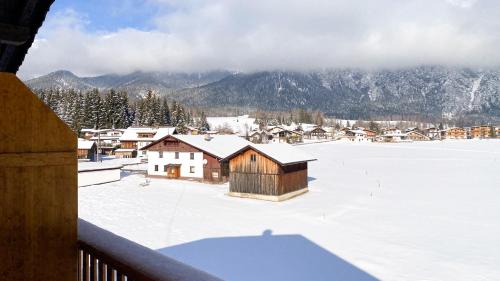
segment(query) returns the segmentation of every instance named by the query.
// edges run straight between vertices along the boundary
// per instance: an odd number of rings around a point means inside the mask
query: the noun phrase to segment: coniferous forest
[[[167,101],[166,97],[161,97],[150,90],[144,97],[134,100],[130,100],[127,92],[111,90],[105,92],[101,92],[97,89],[84,92],[71,89],[66,90],[50,89],[46,90],[34,90],[38,97],[45,103],[74,131],[78,133],[84,128],[126,128],[132,126],[175,126],[180,133],[185,132],[188,126],[193,126],[203,130],[209,129],[205,113],[198,110],[194,111],[175,101]]]

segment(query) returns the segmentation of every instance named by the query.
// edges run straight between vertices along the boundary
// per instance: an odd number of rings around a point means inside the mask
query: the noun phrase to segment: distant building
[[[177,133],[175,127],[162,127],[158,128],[142,127],[131,127],[127,129],[119,139],[121,147],[115,150],[115,155],[120,158],[125,158],[146,157],[147,155],[146,151],[140,151],[140,149],[150,144],[155,141],[164,137],[168,135],[172,135]]]
[[[441,140],[443,136],[442,130],[439,129],[434,127],[431,127],[424,130],[424,134],[428,136],[431,140]]]
[[[148,176],[169,178],[174,179],[190,179],[215,183],[227,181],[229,174],[227,163],[220,163],[222,159],[244,147],[251,143],[242,138],[235,135],[217,135],[213,136],[205,135],[169,135],[157,140],[142,148],[142,151],[147,151],[148,157]]]
[[[97,147],[96,142],[83,139],[78,139],[77,158],[80,159],[87,159],[91,161],[96,161],[97,159]]]
[[[96,142],[100,149],[102,154],[110,155],[113,154],[114,149],[120,145],[120,141],[119,140],[124,133],[125,129],[82,129],[81,132],[84,138]]]
[[[269,133],[265,130],[257,130],[249,133],[248,137],[248,141],[258,144],[267,143],[273,138],[273,135]]]
[[[406,133],[406,140],[417,141],[430,141],[431,139],[431,138],[415,130],[413,130]]]
[[[396,128],[389,128],[384,130],[382,135],[381,136],[382,141],[385,142],[400,142],[404,140],[406,140],[407,135],[404,133],[402,133],[400,129]]]
[[[464,128],[455,127],[448,129],[446,132],[446,138],[449,139],[466,139],[467,137],[467,132]]]
[[[369,142],[373,141],[373,138],[368,138],[367,133],[363,130],[349,130],[345,132],[344,138],[352,142],[358,143],[363,142]]]
[[[326,130],[319,126],[317,126],[313,128],[308,130],[304,130],[303,137],[303,138],[307,139],[316,140],[323,140],[328,138],[328,134]]]
[[[282,201],[299,195],[308,191],[308,162],[317,159],[288,144],[250,144],[230,155],[225,158],[224,162],[229,161],[229,167],[230,180],[229,187],[230,191],[228,195],[232,196],[267,200],[274,201]]]
[[[471,127],[471,138],[490,138],[491,136],[491,134],[492,126],[482,125],[480,126],[475,126]]]

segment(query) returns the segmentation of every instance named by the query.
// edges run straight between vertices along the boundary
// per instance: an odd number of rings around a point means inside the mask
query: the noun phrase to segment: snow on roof
[[[248,146],[255,149],[264,154],[284,165],[302,162],[318,160],[311,155],[291,145],[283,143],[276,143],[272,144],[252,144]]]
[[[224,158],[237,151],[243,148],[251,143],[244,139],[235,135],[219,135],[211,136],[210,140],[206,140],[206,136],[202,135],[175,135],[172,137],[179,139],[179,140],[197,148],[215,156],[220,158]]]
[[[90,141],[82,139],[78,139],[78,149],[87,149],[87,150],[92,148],[92,147],[95,143],[94,141]]]
[[[155,141],[169,135],[173,134],[175,131],[175,127],[162,127],[158,128],[144,127],[131,127],[127,129],[126,129],[122,136],[121,136],[119,140],[122,141]],[[154,133],[155,135],[151,138],[139,138],[138,135],[140,133]]]

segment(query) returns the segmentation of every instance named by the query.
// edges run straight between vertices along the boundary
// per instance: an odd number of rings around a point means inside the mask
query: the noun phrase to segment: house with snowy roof
[[[99,146],[99,148],[103,154],[110,155],[112,154],[114,149],[120,145],[120,141],[119,140],[125,131],[125,129],[117,129],[113,128],[109,129],[91,129],[85,128],[81,130],[81,133],[85,139],[93,141]]]
[[[359,129],[353,129],[355,130],[350,130],[346,131],[344,136],[343,139],[349,140],[349,141],[357,143],[365,142],[369,142],[373,141],[373,138],[372,137],[368,137],[368,135],[366,131]]]
[[[157,128],[147,127],[131,127],[127,129],[119,139],[121,147],[115,150],[115,155],[119,158],[133,158],[138,157],[145,158],[147,155],[146,151],[140,151],[140,149],[168,135],[172,135],[177,133],[175,127],[161,127]]]
[[[157,140],[142,148],[142,151],[147,152],[148,162],[147,176],[156,177],[161,177],[175,179],[188,179],[206,182],[218,183],[227,181],[229,177],[229,172],[227,163],[220,162],[221,160],[251,143],[241,137],[234,135],[168,135]]]
[[[77,154],[77,158],[80,159],[87,159],[91,161],[96,161],[97,153],[97,147],[95,142],[93,141],[78,138]]]
[[[249,144],[229,155],[222,161],[228,164],[230,178],[229,183],[229,191],[228,195],[237,197],[250,198],[274,201],[283,201],[302,194],[308,191],[308,162],[316,160],[314,157],[291,145],[282,143],[280,144]]]

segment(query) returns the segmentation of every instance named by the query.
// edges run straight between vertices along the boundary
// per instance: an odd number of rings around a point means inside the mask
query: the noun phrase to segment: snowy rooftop
[[[169,135],[173,134],[175,130],[175,127],[162,127],[158,128],[144,127],[129,127],[131,128],[126,129],[122,136],[120,137],[120,141],[155,141]],[[155,133],[154,137],[150,138],[139,138],[138,135],[140,133]]]
[[[175,135],[174,137],[197,148],[215,156],[222,158],[224,158],[248,145],[251,143],[242,138],[235,135],[218,135],[212,136],[210,140],[206,140],[204,135]]]
[[[90,141],[82,139],[78,139],[78,149],[91,149],[95,142],[94,141]]]

